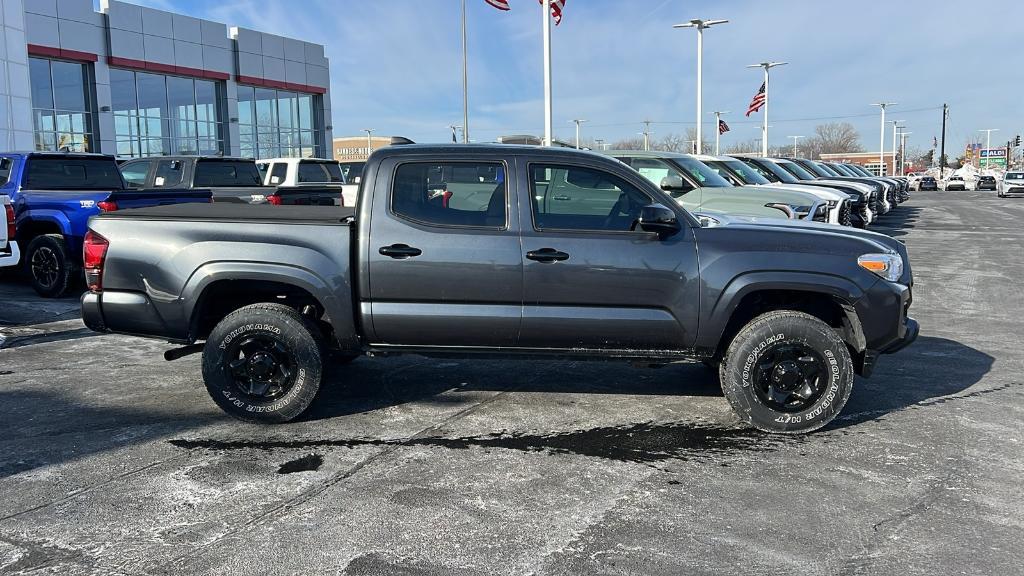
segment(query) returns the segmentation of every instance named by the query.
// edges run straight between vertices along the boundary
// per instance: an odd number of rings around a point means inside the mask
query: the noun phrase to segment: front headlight
[[[889,281],[894,282],[898,281],[901,277],[903,273],[904,265],[902,258],[899,254],[892,253],[876,254],[864,254],[858,258],[858,265]]]

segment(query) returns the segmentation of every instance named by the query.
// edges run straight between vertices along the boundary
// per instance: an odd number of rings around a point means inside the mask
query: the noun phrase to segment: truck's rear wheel
[[[794,311],[775,311],[756,317],[739,332],[730,344],[721,365],[720,374],[723,392],[739,417],[760,430],[777,433],[797,433],[813,431],[826,425],[842,410],[852,390],[854,370],[847,346],[833,328],[814,316]]]
[[[65,294],[70,284],[73,273],[73,265],[68,256],[68,252],[62,235],[56,234],[48,234],[36,237],[30,242],[24,259],[26,270],[29,275],[33,289],[42,297],[51,298],[56,298]]]
[[[294,309],[280,304],[254,304],[232,312],[213,329],[205,345],[203,356],[203,376],[208,391],[215,402],[227,413],[242,420],[264,423],[283,423],[297,418],[311,405],[321,385],[323,349],[319,330]]]

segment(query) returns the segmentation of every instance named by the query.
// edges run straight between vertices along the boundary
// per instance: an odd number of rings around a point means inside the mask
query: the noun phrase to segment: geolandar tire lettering
[[[852,390],[854,369],[848,348],[836,331],[822,320],[804,313],[792,311],[775,311],[753,318],[735,337],[729,345],[720,368],[722,390],[740,419],[761,430],[776,433],[797,433],[813,431],[831,422],[843,408]]]
[[[203,371],[204,381],[212,399],[225,412],[241,420],[264,423],[284,423],[299,417],[313,402],[320,389],[322,375],[323,347],[319,330],[295,310],[284,305],[267,303],[250,305],[229,314],[214,328],[207,340],[203,354]],[[241,361],[257,363],[267,362],[276,372],[264,374],[267,381],[275,380],[277,386],[274,394],[253,392],[251,380],[241,381],[231,365]],[[250,342],[258,342],[257,352],[246,358],[245,345]]]

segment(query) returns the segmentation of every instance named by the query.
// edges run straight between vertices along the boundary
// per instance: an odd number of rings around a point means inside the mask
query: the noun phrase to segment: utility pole
[[[466,0],[462,0],[461,6],[462,10],[462,40],[463,62],[462,74],[463,76],[463,117],[464,115],[463,133],[464,143],[469,143],[468,80],[468,59],[467,36]]]
[[[649,129],[651,122],[650,120],[644,120],[643,123],[645,125],[645,129],[642,133],[644,137],[644,150],[649,152],[650,148],[650,143],[649,139],[650,135],[650,129]]]
[[[699,146],[702,148],[703,139],[702,138],[702,109],[703,105],[702,92],[702,74],[703,52],[703,30],[717,24],[727,23],[729,20],[711,20],[693,19],[686,23],[674,25],[673,28],[695,28],[697,31],[697,87],[696,120],[697,124],[696,129],[696,138]],[[698,151],[702,153],[703,149]]]
[[[881,120],[880,127],[881,125],[880,138],[880,157],[879,176],[885,176],[885,149],[884,145],[885,141],[885,115],[886,107],[898,104],[893,102],[872,103],[873,106],[879,106],[881,110]]]
[[[715,155],[720,155],[720,137],[722,132],[721,129],[721,116],[730,112],[728,111],[716,111],[712,113],[714,114],[716,119],[715,126],[715,132],[716,136],[715,143]],[[699,141],[701,137],[699,131],[697,137]]]
[[[603,151],[604,149],[604,140],[599,138],[595,139],[595,141],[596,146],[598,150]]]
[[[943,108],[940,157],[939,161],[940,167],[940,180],[944,178],[944,172],[946,165],[945,147],[946,133],[946,128],[948,113],[948,104],[944,103]]]
[[[580,125],[588,120],[581,119],[575,119],[570,122],[576,123],[575,124],[576,133],[575,138],[575,145],[576,149],[580,149]]]
[[[805,137],[801,135],[793,135],[788,137],[793,139],[793,157],[798,159],[798,145],[797,140]]]
[[[901,130],[900,135],[901,140],[900,155],[900,176],[905,176],[905,168],[907,163],[906,154],[906,143],[907,137],[913,132],[902,132]]]

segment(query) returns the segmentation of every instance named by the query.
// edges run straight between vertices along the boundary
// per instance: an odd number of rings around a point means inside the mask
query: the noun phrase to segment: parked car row
[[[850,395],[855,374],[868,377],[882,355],[897,352],[917,338],[918,324],[909,317],[913,279],[905,245],[885,235],[822,223],[833,216],[827,186],[812,193],[763,184],[733,186],[721,175],[751,172],[733,161],[663,153],[613,152],[612,157],[572,149],[500,145],[397,145],[374,151],[363,171],[356,210],[226,203],[165,206],[102,213],[92,219],[84,241],[89,291],[82,298],[82,319],[91,330],[146,336],[183,345],[164,354],[167,360],[202,352],[202,376],[212,400],[225,412],[250,422],[275,423],[296,419],[313,404],[326,371],[363,355],[516,356],[635,361],[653,364],[703,362],[717,370],[726,397],[742,421],[765,431],[789,433],[815,431],[837,417]],[[866,206],[881,184],[845,183]],[[756,217],[701,217],[701,210],[738,210]]]

